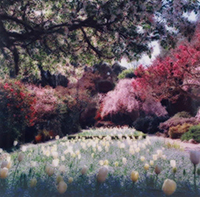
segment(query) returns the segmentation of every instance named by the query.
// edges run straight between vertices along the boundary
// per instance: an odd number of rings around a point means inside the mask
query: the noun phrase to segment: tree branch
[[[103,54],[102,53],[102,52],[97,49],[97,48],[92,45],[83,28],[81,28],[81,30],[84,36],[84,38],[90,48],[97,54],[99,58],[102,57],[109,59],[113,59],[115,57],[113,56],[107,56]]]
[[[0,18],[1,22],[3,20],[10,20],[16,22],[18,24],[20,24],[24,26],[24,27],[33,31],[33,29],[30,25],[23,21],[15,17],[11,16],[8,15],[4,13],[0,13]]]

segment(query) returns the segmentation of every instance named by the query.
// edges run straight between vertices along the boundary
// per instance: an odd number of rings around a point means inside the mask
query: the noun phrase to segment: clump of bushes
[[[51,132],[53,136],[58,135],[63,136],[67,134],[75,133],[80,131],[79,116],[80,118],[81,109],[85,106],[84,102],[88,99],[83,99],[83,93],[81,99],[76,99],[76,91],[72,92],[67,88],[54,89],[49,86],[44,87],[40,87],[30,84],[24,84],[19,81],[15,80],[9,80],[3,81],[3,79],[0,83],[0,137],[0,147],[5,148],[10,148],[13,144],[14,140],[16,140],[20,143],[29,142],[33,141],[36,135],[40,133],[40,131],[46,130],[47,132]],[[48,139],[45,136],[42,140]]]
[[[193,139],[197,142],[200,143],[200,124],[196,125],[190,127],[188,132],[184,133],[181,137],[181,139],[182,141],[187,140],[187,141],[191,139]]]
[[[13,142],[16,139],[23,141],[25,141],[25,138],[28,138],[32,133],[31,129],[26,131],[26,128],[29,127],[29,128],[34,126],[37,120],[35,108],[33,106],[36,102],[35,98],[31,94],[26,88],[25,85],[16,80],[7,80],[5,81],[0,81],[0,135],[1,137],[0,146],[4,146],[9,147]]]
[[[175,117],[180,118],[191,118],[192,117],[189,112],[183,111],[177,113],[172,117],[177,118]]]
[[[158,132],[162,131],[159,128],[159,124],[162,122],[166,121],[169,118],[166,116],[160,116],[162,117],[154,116],[144,116],[146,117],[142,117],[138,118],[135,122],[134,120],[133,127],[137,130],[139,130],[145,133],[153,134],[157,132]]]
[[[197,119],[198,118],[192,117],[187,117],[190,116],[186,113],[184,112],[180,112],[176,114],[172,117],[166,121],[162,123],[159,126],[159,130],[160,128],[163,132],[168,133],[170,127],[174,127],[178,125],[184,125],[182,124],[187,123],[193,125],[197,125],[199,123]]]
[[[194,125],[187,123],[183,123],[185,124],[173,126],[169,128],[168,134],[170,138],[175,139],[179,139],[182,135],[188,131],[191,126],[192,126]]]
[[[131,69],[127,69],[123,71],[118,75],[118,79],[132,78],[134,78],[135,77],[134,70],[133,68],[129,68]]]

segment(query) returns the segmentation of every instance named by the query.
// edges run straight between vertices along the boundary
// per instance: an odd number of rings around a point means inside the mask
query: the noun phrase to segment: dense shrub
[[[181,138],[181,140],[187,140],[187,141],[191,139],[193,139],[197,142],[200,143],[200,124],[198,125],[197,125],[190,127],[188,132],[184,133]]]
[[[142,117],[138,118],[135,122],[134,120],[133,127],[137,130],[139,130],[145,133],[153,134],[157,132],[161,131],[158,127],[160,123],[165,121],[169,118],[167,116],[163,116],[159,117],[155,116],[144,116],[146,117]]]
[[[187,123],[183,123],[185,124],[173,126],[169,128],[168,134],[170,138],[175,139],[179,139],[182,135],[188,131],[191,126],[192,126],[194,125]]]
[[[47,132],[53,136],[58,135],[63,136],[67,134],[79,132],[80,130],[80,125],[79,120],[81,111],[85,108],[85,103],[89,98],[86,94],[88,95],[86,91],[77,96],[77,92],[78,91],[62,87],[54,89],[50,86],[42,87],[38,87],[34,85],[20,83],[19,81],[14,80],[10,80],[6,82],[2,81],[0,83],[0,137],[1,135],[0,143],[0,147],[8,148],[8,147],[12,146],[14,140],[18,140],[20,142],[24,142],[33,141],[38,132],[40,135],[45,130],[45,137]]]
[[[34,86],[35,85],[30,85],[26,87],[32,92],[36,98],[36,102],[33,107],[35,108],[38,120],[37,122],[37,126],[39,131],[44,130],[50,131],[54,133],[54,135],[58,135],[63,136],[67,134],[78,132],[80,130],[79,126],[79,122],[80,106],[75,97],[76,92],[75,91],[70,93],[69,89],[67,88],[62,87],[58,87],[55,89],[49,86],[43,87],[45,88]]]
[[[87,90],[88,93],[92,96],[96,94],[97,94],[97,82],[102,79],[100,75],[98,73],[94,73],[91,71],[86,71],[88,72],[84,72],[82,76],[77,82],[78,83],[72,84],[71,84],[73,88],[77,88],[81,91]]]
[[[118,75],[118,79],[132,78],[134,78],[135,74],[134,76],[134,70],[132,67],[131,69],[127,69],[123,71]]]
[[[185,118],[191,118],[192,117],[189,112],[183,111],[181,112],[179,112],[174,115],[174,117]]]
[[[198,118],[192,117],[188,118],[190,117],[188,117],[188,114],[186,116],[186,113],[185,112],[181,112],[181,113],[176,114],[172,117],[166,121],[160,124],[159,127],[160,129],[166,133],[168,133],[169,128],[172,127],[179,125],[183,125],[184,123],[193,124],[191,125],[196,125],[200,122],[196,119]],[[183,117],[180,116],[185,116]]]
[[[103,98],[102,102],[102,106],[101,117],[104,118],[109,116],[111,117],[117,114],[126,114],[135,112],[136,113],[144,112],[146,116],[147,115],[165,116],[167,113],[165,109],[161,104],[161,103],[152,98],[152,97],[145,95],[143,91],[136,91],[133,86],[133,83],[137,82],[134,79],[123,79],[118,82],[118,83],[113,91],[108,92],[106,96]],[[137,84],[134,85],[137,86]]]
[[[139,88],[142,88],[149,92],[151,95],[160,100],[160,101],[164,99],[169,100],[173,102],[177,102],[180,97],[191,98],[200,98],[200,86],[199,77],[200,71],[199,67],[200,59],[200,37],[199,28],[197,28],[195,33],[190,42],[184,40],[175,47],[175,48],[170,50],[169,53],[163,56],[159,56],[152,64],[152,65],[148,67],[140,66],[136,69],[134,73],[137,77]]]
[[[37,103],[33,95],[32,96],[28,90],[27,90],[23,84],[18,81],[14,80],[8,80],[5,82],[0,80],[0,130],[1,138],[4,142],[6,139],[4,138],[9,138],[8,147],[10,144],[15,139],[17,139],[21,141],[25,141],[25,137],[29,134],[29,130],[25,131],[27,127],[33,127],[37,121],[37,117],[35,109],[33,106]],[[0,145],[1,147],[1,142]]]

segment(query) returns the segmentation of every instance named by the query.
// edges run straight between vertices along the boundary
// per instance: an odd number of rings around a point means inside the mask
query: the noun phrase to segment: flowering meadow
[[[129,137],[123,140],[119,134],[119,140],[112,140],[109,134],[104,139],[100,140],[98,138],[88,139],[83,138],[79,139],[68,140],[67,136],[61,139],[57,138],[56,140],[41,144],[22,146],[20,149],[10,153],[1,150],[0,157],[1,164],[0,177],[0,196],[96,196],[165,196],[166,194],[174,196],[192,196],[200,194],[199,186],[200,181],[198,165],[200,157],[197,152],[186,153],[180,146],[169,146],[169,142],[147,137],[144,140],[142,137],[130,139]],[[109,133],[115,132],[124,129],[110,129]]]

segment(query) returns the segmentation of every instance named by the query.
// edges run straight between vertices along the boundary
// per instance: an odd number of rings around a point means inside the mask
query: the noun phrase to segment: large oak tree
[[[66,65],[67,62],[74,64],[93,64],[103,59],[112,60],[118,60],[122,57],[132,60],[139,57],[143,52],[151,53],[151,49],[147,45],[153,40],[159,40],[162,46],[166,48],[173,47],[177,40],[178,35],[185,36],[190,38],[195,28],[195,23],[190,23],[187,18],[183,17],[183,13],[189,13],[193,10],[196,14],[199,9],[199,2],[195,0],[134,0],[61,0],[57,1],[51,0],[0,0],[0,49],[1,53],[0,58],[1,66],[9,70],[13,70],[14,75],[18,75],[20,71],[24,72],[25,68],[29,71],[31,68],[36,69],[38,63],[44,68],[49,66],[56,67]]]

